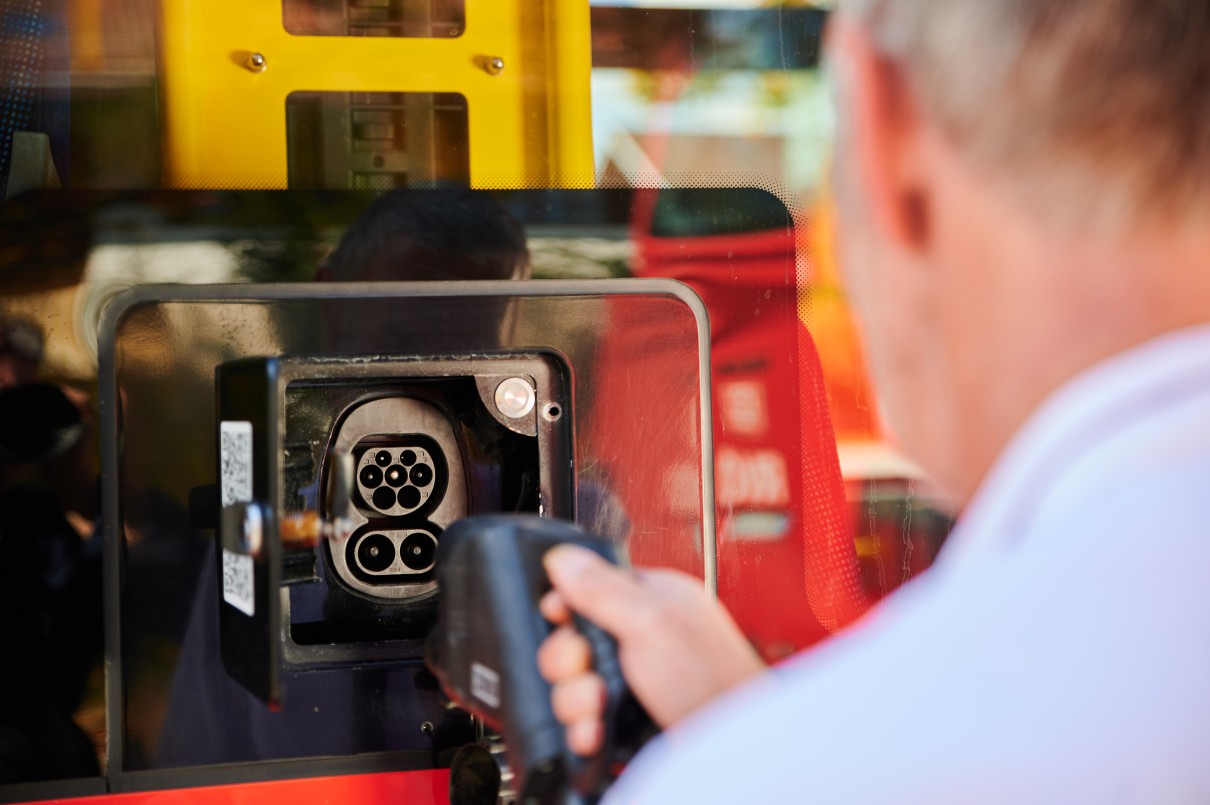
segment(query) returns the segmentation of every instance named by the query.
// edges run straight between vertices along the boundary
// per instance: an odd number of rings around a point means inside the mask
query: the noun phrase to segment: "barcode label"
[[[492,669],[477,662],[472,662],[471,669],[471,694],[491,707],[498,708],[500,704],[500,678],[498,673]]]
[[[245,421],[225,421],[220,423],[220,471],[221,505],[225,507],[232,504],[251,501],[253,496],[252,481],[252,423]]]
[[[223,600],[249,616],[253,616],[255,611],[253,561],[250,556],[234,552],[224,548],[222,553],[223,593]]]

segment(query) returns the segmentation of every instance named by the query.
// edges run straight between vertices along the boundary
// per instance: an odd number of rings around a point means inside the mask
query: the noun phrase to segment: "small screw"
[[[498,75],[503,72],[505,65],[504,60],[498,56],[489,57],[485,63],[485,70],[492,75]]]
[[[254,52],[249,54],[245,62],[246,68],[253,72],[259,73],[265,71],[267,67],[267,59],[260,53]]]

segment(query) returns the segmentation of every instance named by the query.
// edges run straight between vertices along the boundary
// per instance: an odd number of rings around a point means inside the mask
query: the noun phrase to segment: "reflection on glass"
[[[605,68],[616,67],[647,70],[800,70],[814,67],[818,62],[826,13],[819,9],[787,7],[756,9],[694,9],[613,7],[603,5],[592,8],[594,67]]]
[[[123,769],[133,770],[252,760],[430,749],[423,723],[439,724],[449,714],[421,677],[421,641],[431,622],[435,590],[423,555],[451,519],[466,513],[538,511],[574,519],[615,541],[638,564],[676,567],[703,577],[713,552],[706,517],[711,510],[703,468],[701,323],[686,302],[659,284],[648,293],[612,295],[593,285],[573,295],[528,295],[536,284],[509,281],[458,288],[443,296],[411,295],[404,284],[311,286],[312,299],[277,300],[235,290],[232,300],[163,301],[137,305],[121,317],[115,344],[122,447],[119,497],[127,543],[123,608],[177,614],[172,647],[158,647],[156,631],[142,623],[124,638],[123,679],[140,683],[126,702]],[[216,452],[218,422],[249,420],[270,409],[280,413],[267,477],[280,479],[270,498],[283,523],[331,511],[329,450],[346,446],[357,465],[350,493],[359,523],[349,535],[282,551],[283,630],[265,628],[262,640],[282,641],[284,709],[272,714],[240,686],[268,669],[255,645],[242,643],[233,657],[216,638],[223,624],[215,550],[187,522],[191,499],[201,487],[224,484],[231,463]],[[524,419],[510,418],[494,395],[501,383],[520,379],[537,394]],[[235,388],[240,371],[262,380]],[[155,586],[171,570],[176,581],[168,589]]]
[[[455,93],[294,92],[286,100],[288,181],[293,188],[312,188],[384,190],[440,180],[469,182],[468,118],[466,98]]]
[[[314,36],[351,36],[448,38],[460,35],[465,27],[464,0],[282,0],[283,27],[291,34]]]
[[[123,625],[124,733],[114,762],[123,770],[170,767],[255,757],[294,757],[329,754],[427,746],[416,727],[425,710],[397,691],[413,684],[407,672],[358,671],[329,676],[318,693],[293,696],[314,709],[362,714],[334,729],[325,714],[273,734],[255,699],[233,682],[221,693],[207,680],[227,679],[216,645],[185,645],[187,633],[216,635],[191,625],[203,593],[215,598],[214,533],[188,518],[189,492],[215,477],[214,368],[244,355],[431,355],[442,351],[434,335],[454,333],[468,351],[558,345],[570,375],[579,520],[592,530],[623,534],[632,560],[701,570],[704,558],[694,526],[701,519],[690,447],[695,400],[685,395],[683,310],[650,303],[638,310],[589,296],[555,306],[541,299],[458,301],[460,315],[444,303],[417,308],[376,296],[357,305],[298,301],[273,305],[156,305],[130,311],[120,332],[123,509],[121,533],[127,546]],[[809,274],[798,270],[803,231],[778,199],[762,191],[720,187],[712,190],[509,191],[493,193],[525,227],[536,276],[674,276],[695,288],[710,310],[719,594],[755,645],[771,659],[824,638],[858,605],[863,608],[932,561],[950,523],[924,508],[922,483],[864,429],[872,403],[837,382],[838,370],[857,373],[861,365],[827,321],[829,302],[842,303],[829,266],[812,251]],[[26,194],[0,208],[5,292],[0,311],[36,313],[46,322],[48,371],[87,386],[95,375],[97,313],[119,287],[137,283],[310,279],[319,260],[374,197],[369,191]],[[283,497],[304,508],[316,485],[333,419],[330,402],[349,391],[338,385],[295,388]],[[312,582],[291,585],[290,612],[300,647],[328,645],[330,618]],[[482,397],[465,382],[434,391],[457,406]],[[209,756],[187,742],[215,730],[233,732]],[[472,433],[501,433],[492,421],[467,421]],[[491,467],[483,451],[466,459],[473,473]],[[837,580],[861,593],[859,599],[834,596]],[[410,535],[386,534],[397,554]],[[380,509],[394,517],[406,508],[396,500]],[[533,508],[521,485],[510,496]],[[182,717],[182,703],[194,706],[196,718]],[[363,482],[369,496],[387,485]],[[827,231],[818,217],[807,225]]]

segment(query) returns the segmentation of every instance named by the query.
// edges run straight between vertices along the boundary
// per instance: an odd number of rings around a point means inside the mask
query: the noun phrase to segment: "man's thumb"
[[[633,571],[610,563],[591,550],[575,545],[558,545],[544,555],[544,565],[553,586],[571,609],[617,637],[634,621],[634,615],[642,607],[643,591],[640,579]]]

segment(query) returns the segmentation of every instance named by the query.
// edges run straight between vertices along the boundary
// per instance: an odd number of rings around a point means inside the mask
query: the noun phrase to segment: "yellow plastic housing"
[[[482,188],[545,187],[589,187],[594,183],[590,99],[591,46],[588,0],[466,0],[464,33],[450,39],[291,35],[283,26],[281,0],[161,0],[161,93],[165,131],[165,185],[180,188],[285,188],[287,184],[286,97],[294,91],[461,93],[468,103],[470,184]]]

